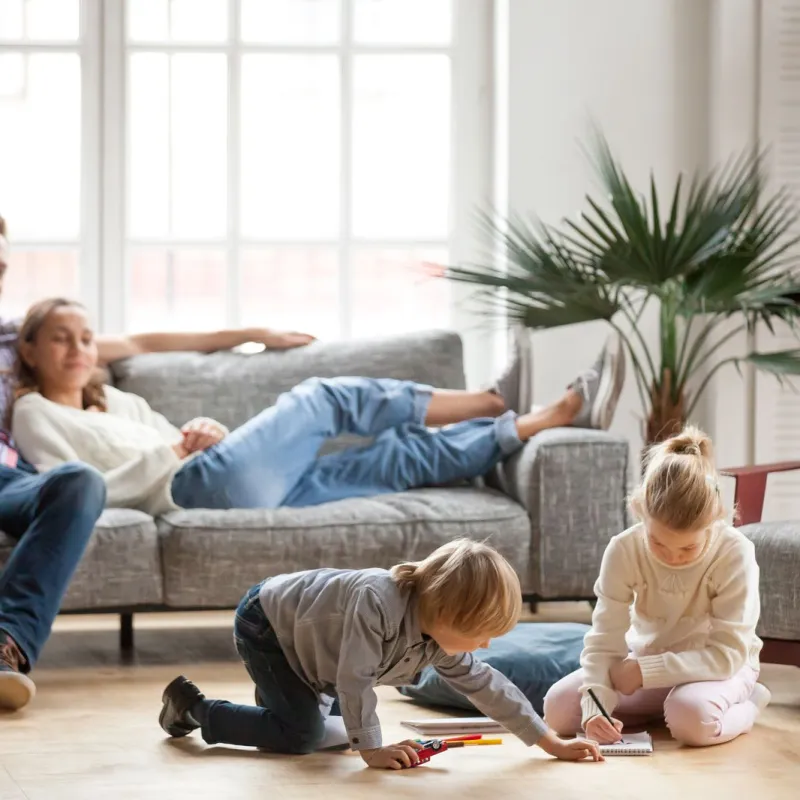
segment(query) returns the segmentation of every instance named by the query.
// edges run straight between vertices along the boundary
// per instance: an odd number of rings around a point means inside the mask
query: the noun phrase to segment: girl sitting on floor
[[[595,589],[597,604],[581,657],[582,668],[553,685],[544,700],[546,722],[562,735],[584,729],[588,738],[605,744],[619,741],[624,726],[638,726],[664,718],[674,738],[687,745],[702,746],[724,743],[748,731],[771,697],[767,688],[758,683],[761,642],[755,632],[759,616],[759,572],[752,543],[736,529],[727,525],[709,438],[693,426],[651,449],[642,481],[632,498],[632,509],[641,522],[613,538],[605,551]],[[604,717],[589,694],[591,688],[607,713],[618,712],[613,727]]]

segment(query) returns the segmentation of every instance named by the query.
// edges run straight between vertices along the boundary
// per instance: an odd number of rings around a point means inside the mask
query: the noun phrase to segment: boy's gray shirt
[[[352,570],[321,569],[272,577],[263,582],[259,594],[261,605],[293,670],[320,695],[337,696],[353,750],[381,747],[381,728],[376,712],[377,699],[374,689],[376,685],[402,686],[413,683],[421,670],[430,664],[456,690],[468,697],[481,712],[494,719],[529,746],[536,744],[548,728],[519,689],[496,670],[467,653],[450,656],[420,630],[416,606],[408,592],[401,592],[387,570],[378,569]]]

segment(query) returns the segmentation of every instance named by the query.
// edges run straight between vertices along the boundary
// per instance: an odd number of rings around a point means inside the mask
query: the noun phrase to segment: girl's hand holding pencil
[[[613,717],[611,723],[601,715],[597,715],[586,722],[585,729],[586,737],[601,744],[613,744],[620,741],[623,727],[623,723]]]

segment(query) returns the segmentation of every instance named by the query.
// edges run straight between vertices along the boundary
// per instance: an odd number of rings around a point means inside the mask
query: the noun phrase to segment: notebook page
[[[604,744],[599,746],[600,752],[604,755],[615,756],[634,755],[649,755],[653,753],[652,738],[647,732],[623,734],[622,740],[614,744]]]

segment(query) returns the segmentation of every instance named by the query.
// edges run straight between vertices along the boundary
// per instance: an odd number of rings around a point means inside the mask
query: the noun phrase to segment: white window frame
[[[96,203],[100,242],[98,251],[103,270],[93,281],[87,274],[84,290],[97,296],[97,319],[101,331],[124,332],[131,244],[126,232],[127,122],[127,53],[145,50],[164,52],[222,52],[228,54],[228,240],[212,241],[162,240],[136,240],[134,244],[158,247],[189,246],[196,250],[227,247],[228,293],[226,323],[233,328],[239,324],[239,254],[244,245],[338,245],[342,336],[349,335],[350,295],[349,255],[354,246],[447,247],[451,262],[469,259],[474,252],[473,217],[476,206],[491,196],[491,76],[492,0],[453,0],[454,38],[449,46],[361,45],[351,42],[351,2],[342,0],[342,42],[332,45],[284,46],[237,43],[232,35],[227,42],[216,44],[128,44],[125,33],[127,0],[83,0],[91,23],[98,17],[102,28],[102,175]],[[340,240],[248,240],[239,235],[239,87],[241,55],[251,53],[340,54],[342,86]],[[350,236],[351,178],[352,57],[361,53],[443,53],[452,56],[451,87],[451,202],[449,212],[449,236],[441,241],[365,239]],[[462,305],[463,289],[452,285],[451,326],[464,333],[476,323]],[[229,2],[229,29],[232,34],[239,29],[239,2]]]
[[[96,316],[99,310],[101,212],[99,175],[102,168],[100,95],[101,75],[101,0],[80,0],[80,28],[78,42],[36,40],[20,42],[0,40],[0,53],[8,51],[25,53],[77,53],[81,61],[81,117],[80,226],[77,239],[33,238],[18,239],[13,237],[14,219],[14,207],[0,210],[6,216],[12,232],[13,248],[20,250],[78,250],[79,276],[78,290],[90,313]],[[1,157],[10,158],[14,155],[6,153]],[[48,191],[44,185],[41,191]]]

